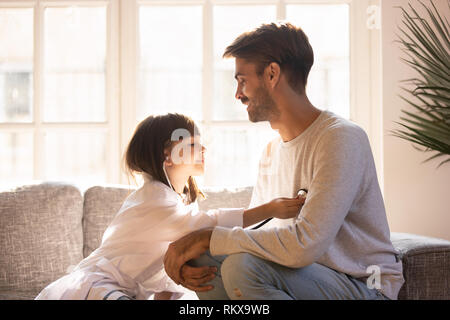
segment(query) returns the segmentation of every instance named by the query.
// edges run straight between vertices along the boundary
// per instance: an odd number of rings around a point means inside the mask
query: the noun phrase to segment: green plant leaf
[[[428,117],[432,119],[430,120],[440,121],[444,121],[444,120],[441,115],[440,117],[435,115],[434,112],[434,110],[427,110],[426,107],[421,107],[402,96],[399,96],[400,98],[406,102],[419,111],[419,113],[423,114]]]
[[[420,96],[414,96],[424,104],[423,108],[427,110],[427,112],[434,113],[438,113],[442,118],[442,110],[446,109],[448,110],[449,108],[440,104],[439,102],[435,101],[432,102],[434,103],[431,103]]]
[[[446,66],[441,61],[436,59],[436,57],[431,56],[428,51],[423,48],[423,47],[418,45],[414,43],[414,40],[410,37],[408,33],[406,32],[401,28],[398,29],[403,33],[403,35],[407,38],[412,42],[407,42],[397,35],[399,39],[398,43],[399,42],[405,47],[406,51],[410,51],[415,55],[419,57],[430,66],[434,66],[434,69],[441,70],[446,69]]]
[[[450,38],[450,33],[447,27],[441,17],[436,7],[435,6],[433,1],[430,1],[435,13],[429,15],[433,16],[431,15],[435,14],[439,18],[442,28],[445,33],[447,38]],[[450,7],[450,1],[448,1],[449,9]],[[424,6],[426,6],[423,3],[421,4]]]
[[[443,164],[450,162],[450,158],[440,163],[437,168],[441,167]]]
[[[420,92],[422,93],[417,93],[416,96],[425,96],[431,98],[429,99],[440,101],[448,105],[449,103],[450,105],[450,98],[448,97],[441,96],[439,95],[433,94],[426,92]]]
[[[435,12],[434,12],[423,3],[419,1],[421,4],[427,11],[436,29],[439,33],[444,41],[444,43],[450,51],[450,46],[449,35],[448,31],[445,26],[439,13],[434,5],[433,1],[429,1],[435,10]]]
[[[418,126],[423,126],[423,128],[428,128],[431,130],[436,130],[436,132],[439,132],[448,136],[449,140],[450,138],[450,126],[446,125],[441,122],[441,123],[435,121],[431,121],[419,116],[404,110],[401,110],[402,112],[410,117],[415,119],[418,120]],[[415,120],[407,119],[404,121],[411,121],[410,123]]]
[[[406,57],[400,59],[417,72],[418,76],[400,82],[407,84],[408,88],[400,88],[414,99],[400,95],[401,99],[414,108],[414,112],[401,110],[400,122],[395,122],[402,128],[391,131],[394,136],[410,142],[414,148],[422,152],[431,152],[435,154],[423,162],[450,155],[450,48],[449,33],[450,25],[445,15],[441,16],[437,10],[432,0],[430,0],[431,6],[427,6],[421,0],[417,0],[425,10],[422,18],[417,11],[410,3],[407,10],[401,7],[403,27],[398,27],[401,34],[397,36],[400,49],[405,53]],[[439,166],[450,162],[450,158],[441,162]],[[450,10],[450,0],[446,1]]]
[[[424,162],[430,161],[443,156],[447,156],[446,154],[438,152],[438,153],[429,158],[428,157],[425,161],[424,159]]]
[[[442,133],[430,130],[430,129],[425,127],[421,127],[417,128],[416,126],[416,132],[417,132],[423,141],[425,137],[428,141],[429,139],[433,139],[433,142],[438,145],[445,148],[445,145],[450,145],[450,140],[447,138]],[[400,119],[403,120],[411,124],[412,125],[417,126],[417,123],[413,121],[408,121],[403,118]]]
[[[414,139],[416,143],[420,144],[428,148],[445,153],[450,154],[450,145],[447,144],[428,136],[424,134],[420,131],[416,129],[401,123],[398,123],[402,126],[413,132],[409,132],[397,130],[403,134],[403,138],[407,138],[407,140],[412,139]]]
[[[403,58],[400,59],[410,65],[417,71],[425,78],[427,78],[427,76],[423,74],[423,71],[435,76],[436,77],[432,79],[439,82],[440,84],[444,84],[449,79],[445,75],[437,73],[419,64],[413,58],[413,61],[410,61]]]
[[[426,31],[428,27],[423,23],[424,19],[420,18],[418,14],[414,8],[409,4],[408,4],[411,10],[416,14],[415,18],[410,16],[406,13],[407,18],[405,21],[411,28],[411,30],[416,38],[417,38],[424,47],[426,47],[429,52],[442,62],[444,66],[447,66],[446,60],[445,58],[446,52],[441,50],[441,46],[436,47],[428,38],[422,30],[415,20],[419,20]],[[434,32],[431,31],[430,37],[434,40]]]
[[[450,88],[437,86],[417,86],[417,87],[413,92],[417,91],[418,90],[425,90],[442,91],[446,91],[444,92],[450,93]]]

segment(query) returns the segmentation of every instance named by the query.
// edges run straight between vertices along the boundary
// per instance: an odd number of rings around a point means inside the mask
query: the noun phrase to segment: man
[[[289,24],[272,24],[263,25],[254,31],[242,34],[225,50],[224,57],[235,57],[235,77],[238,83],[236,95],[246,106],[251,122],[268,121],[273,129],[279,131],[279,137],[268,144],[261,159],[257,183],[254,189],[250,207],[280,196],[295,197],[300,189],[308,189],[305,203],[297,219],[287,225],[270,223],[260,229],[224,228],[203,229],[192,233],[171,244],[165,256],[165,268],[168,275],[177,283],[196,291],[200,298],[215,299],[396,299],[403,282],[402,265],[390,240],[390,233],[368,137],[360,127],[327,111],[321,111],[311,104],[305,92],[308,75],[313,63],[313,52],[307,37],[301,29]]]

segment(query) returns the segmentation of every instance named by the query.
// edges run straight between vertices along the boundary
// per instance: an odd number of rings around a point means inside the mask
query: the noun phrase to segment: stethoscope
[[[186,204],[186,199],[184,199],[182,195],[177,192],[176,191],[175,189],[171,183],[169,177],[165,168],[165,166],[163,163],[163,171],[164,173],[170,188],[180,197],[184,204]],[[168,159],[167,157],[166,160]]]
[[[253,230],[257,229],[261,227],[267,223],[274,218],[272,217],[265,220],[256,226],[250,229]],[[307,196],[305,195],[309,192],[307,191],[309,190],[301,188],[303,189],[300,189],[297,195],[298,196]]]
[[[175,191],[175,190],[172,185],[169,178],[166,170],[165,167],[164,162],[162,168],[165,175],[167,181],[171,189]],[[166,157],[166,161],[167,160],[170,158]]]

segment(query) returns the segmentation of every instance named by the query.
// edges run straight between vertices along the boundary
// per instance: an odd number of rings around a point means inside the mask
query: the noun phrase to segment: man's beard
[[[250,100],[248,113],[250,122],[268,121],[273,120],[278,117],[280,113],[277,107],[275,102],[269,94],[267,90],[264,85],[257,88],[255,93],[255,97]]]

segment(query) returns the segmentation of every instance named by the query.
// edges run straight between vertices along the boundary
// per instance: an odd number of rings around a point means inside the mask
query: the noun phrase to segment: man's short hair
[[[222,58],[241,58],[256,64],[258,76],[262,75],[266,66],[273,62],[278,63],[282,72],[286,74],[289,85],[297,92],[304,93],[309,73],[314,61],[314,56],[312,48],[306,35],[301,28],[288,23],[272,23],[268,24],[264,24],[252,31],[243,33],[230,45],[226,48]]]

